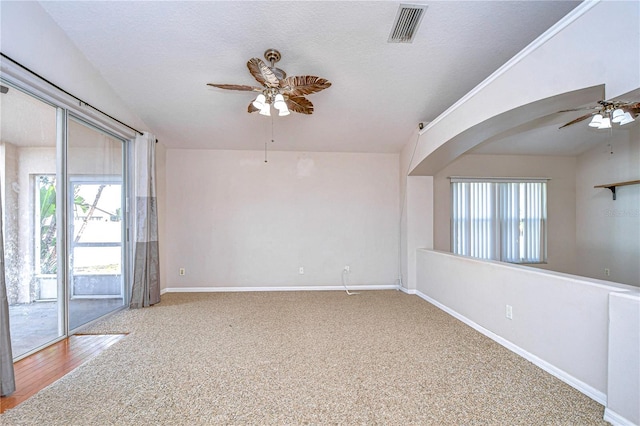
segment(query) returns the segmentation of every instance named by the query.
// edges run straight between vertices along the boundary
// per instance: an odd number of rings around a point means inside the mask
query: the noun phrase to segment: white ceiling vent
[[[388,42],[391,43],[412,43],[417,32],[417,30],[427,8],[427,5],[422,5],[400,4]]]

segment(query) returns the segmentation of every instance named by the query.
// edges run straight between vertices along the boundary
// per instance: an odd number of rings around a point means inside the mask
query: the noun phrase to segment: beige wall
[[[640,123],[635,122],[626,130],[615,128],[611,134],[611,139],[582,154],[577,160],[576,189],[576,214],[578,274],[633,285],[640,287],[640,185],[625,186],[617,188],[617,200],[612,200],[612,193],[607,189],[593,187],[597,185],[640,179]],[[605,275],[605,268],[610,269],[610,276]]]
[[[160,141],[156,145],[156,191],[158,214],[158,233],[159,245],[160,267],[160,285],[162,290],[167,287],[166,283],[167,271],[165,259],[167,254],[166,224],[167,205],[166,200],[166,155],[167,151],[165,146]]]
[[[341,285],[342,267],[351,266],[350,283],[356,285],[395,285],[398,267],[399,185],[399,159],[397,154],[304,153],[288,152],[269,152],[269,163],[264,163],[264,152],[258,151],[182,150],[168,149],[166,161],[166,237],[165,241],[167,274],[164,280],[168,288],[332,286]],[[178,276],[181,267],[186,269],[186,275]],[[304,275],[299,274],[298,267],[304,267]]]
[[[574,274],[576,273],[575,192],[576,159],[571,157],[482,155],[464,155],[439,172],[434,178],[434,220],[435,250],[450,251],[450,221],[451,213],[450,176],[489,177],[533,177],[550,178],[547,189],[548,225],[548,264],[534,265],[539,268]]]

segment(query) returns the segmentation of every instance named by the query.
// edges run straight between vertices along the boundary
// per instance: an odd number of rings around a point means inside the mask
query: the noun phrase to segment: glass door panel
[[[60,193],[56,146],[62,111],[16,88],[2,83],[3,89],[0,95],[0,187],[2,198],[2,219],[4,235],[5,270],[8,298],[12,348],[14,358],[33,351],[62,336],[65,332],[61,274],[64,256],[59,253],[59,239],[62,234],[61,213],[57,206],[64,202]]]
[[[67,150],[69,235],[68,244],[70,253],[68,290],[69,296],[69,328],[72,330],[124,305],[123,246],[123,141],[101,131],[78,120],[70,120],[68,128],[68,146]]]

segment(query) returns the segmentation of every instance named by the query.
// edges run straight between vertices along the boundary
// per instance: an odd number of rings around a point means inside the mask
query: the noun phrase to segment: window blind
[[[546,261],[546,191],[547,179],[539,179],[507,181],[494,178],[489,181],[483,181],[479,178],[452,178],[452,253],[484,259],[492,259],[515,263],[538,263]]]

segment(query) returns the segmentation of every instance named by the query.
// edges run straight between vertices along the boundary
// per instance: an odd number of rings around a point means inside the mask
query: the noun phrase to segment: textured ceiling
[[[575,1],[431,1],[413,44],[386,43],[400,2],[386,1],[258,1],[152,2],[47,2],[40,3],[124,101],[169,148],[261,149],[273,130],[275,150],[377,152],[398,152],[409,139],[418,123],[432,120],[579,4]],[[277,65],[291,75],[316,75],[332,81],[330,89],[308,96],[315,106],[314,114],[269,118],[245,112],[253,94],[246,92],[233,92],[207,87],[205,83],[255,84],[246,67],[248,58],[261,57],[267,48],[279,49],[283,57]]]

